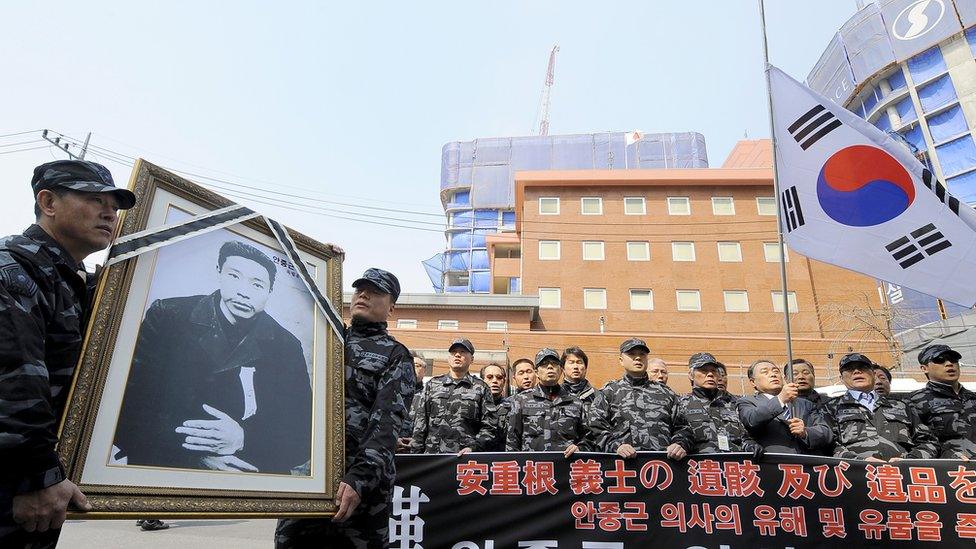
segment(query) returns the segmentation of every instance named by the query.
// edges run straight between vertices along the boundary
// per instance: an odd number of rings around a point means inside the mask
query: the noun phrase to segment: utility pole
[[[67,141],[68,140],[62,141],[62,137],[56,137],[52,139],[48,136],[49,130],[46,129],[42,131],[42,138],[51,143],[55,146],[67,153],[72,160],[84,160],[90,140],[91,132],[88,132],[83,145],[79,153],[75,154],[69,148],[74,144]]]

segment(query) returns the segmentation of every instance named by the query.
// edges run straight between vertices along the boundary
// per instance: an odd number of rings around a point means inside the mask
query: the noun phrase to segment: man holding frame
[[[0,547],[55,547],[69,504],[86,511],[89,507],[86,498],[67,477],[55,450],[58,426],[81,349],[90,312],[95,277],[86,273],[82,260],[90,254],[108,247],[115,233],[119,210],[135,206],[135,196],[128,190],[116,188],[110,172],[104,166],[92,162],[69,160],[46,163],[35,168],[31,183],[35,198],[36,223],[20,234],[0,239],[0,380],[0,460],[4,465],[0,475]]]

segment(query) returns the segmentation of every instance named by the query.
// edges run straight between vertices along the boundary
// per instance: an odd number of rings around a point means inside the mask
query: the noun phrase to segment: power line
[[[33,151],[35,150],[46,149],[50,147],[50,145],[43,145],[41,146],[21,149],[10,151],[4,151],[0,152],[0,155],[12,154],[22,152]]]
[[[8,143],[0,144],[0,147],[10,147],[26,145],[41,142],[44,140],[40,139],[35,139],[33,140],[23,141],[12,143]]]
[[[26,135],[33,133],[41,132],[43,130],[37,129],[39,130],[34,130],[26,131],[11,133],[0,135],[0,138],[6,138],[15,136]]]
[[[264,192],[274,192],[297,198],[316,200],[346,206],[361,208],[377,209],[387,211],[417,215],[430,216],[444,218],[444,213],[423,212],[399,209],[392,209],[366,206],[314,198],[303,195],[288,194],[248,185],[206,175],[170,167],[166,167],[171,171],[191,177],[209,180]],[[134,162],[138,158],[97,145],[89,144],[90,148],[97,149]],[[285,187],[313,192],[300,187],[284,185],[269,181],[256,180],[239,176],[234,176],[243,179],[267,183],[278,187]],[[81,140],[55,132],[65,139],[71,140],[80,145]],[[388,202],[377,200],[373,198],[358,197],[349,195],[336,195],[351,198],[358,198],[381,202]],[[193,166],[194,165],[173,159],[178,162]],[[211,170],[203,166],[196,166],[203,169]],[[217,170],[212,170],[218,173],[228,173]],[[322,193],[326,195],[335,193]]]
[[[243,198],[260,204],[278,207],[287,210],[317,215],[332,218],[391,227],[437,233],[442,234],[442,230],[375,221],[360,218],[324,213],[323,209],[315,210],[306,209],[299,207],[287,206],[280,203],[240,196],[241,191],[233,191],[225,193],[236,198]],[[373,219],[388,221],[400,221],[412,223],[427,223],[424,222],[379,216],[372,216],[368,214],[356,212],[343,212],[339,210],[332,210],[352,215],[358,215]],[[131,168],[134,164],[110,157],[101,152],[91,151],[90,154],[101,157]],[[300,204],[288,202],[296,206],[303,206]],[[217,187],[213,185],[203,185],[207,187]]]

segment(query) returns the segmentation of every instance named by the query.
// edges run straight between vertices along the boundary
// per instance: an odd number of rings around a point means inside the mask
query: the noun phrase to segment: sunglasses
[[[942,365],[949,363],[954,363],[952,364],[958,363],[958,360],[952,359],[947,356],[943,355],[935,358],[931,360],[932,363]]]

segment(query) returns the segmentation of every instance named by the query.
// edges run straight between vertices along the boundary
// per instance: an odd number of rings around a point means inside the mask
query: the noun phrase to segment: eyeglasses
[[[942,365],[949,363],[953,363],[954,364],[958,363],[958,360],[953,359],[943,355],[935,358],[931,360],[932,363]]]

